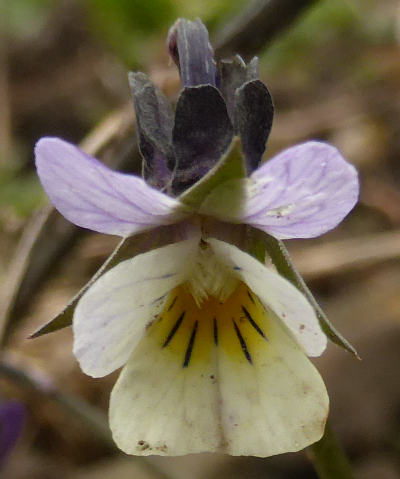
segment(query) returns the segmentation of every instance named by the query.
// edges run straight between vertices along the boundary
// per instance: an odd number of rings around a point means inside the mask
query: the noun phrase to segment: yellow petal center
[[[210,360],[217,348],[221,348],[235,361],[245,362],[251,366],[256,357],[266,346],[270,338],[269,314],[254,294],[241,281],[229,297],[223,301],[213,296],[209,296],[199,306],[186,284],[181,285],[173,290],[162,312],[148,330],[149,337],[158,343],[159,347],[165,349],[166,353],[174,356],[186,368]]]

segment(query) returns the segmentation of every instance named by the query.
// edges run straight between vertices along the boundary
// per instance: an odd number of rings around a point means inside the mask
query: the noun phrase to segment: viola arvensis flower
[[[36,147],[36,163],[41,182],[54,206],[72,223],[95,231],[127,237],[140,233],[154,242],[142,247],[141,253],[110,268],[86,291],[77,304],[73,318],[74,352],[84,373],[99,378],[123,366],[110,400],[110,426],[117,445],[126,453],[178,455],[206,451],[243,455],[267,456],[301,449],[321,438],[328,411],[328,396],[322,379],[307,357],[321,355],[328,342],[308,301],[292,284],[249,254],[249,232],[255,228],[281,239],[315,237],[335,227],[355,205],[358,195],[357,173],[332,145],[314,141],[291,147],[259,167],[272,121],[272,103],[267,89],[257,78],[257,59],[246,65],[239,57],[216,66],[203,23],[179,20],[169,33],[168,47],[180,70],[183,85],[174,116],[164,96],[142,73],[130,74],[146,181],[138,177],[113,171],[76,147],[56,138],[41,138]],[[237,139],[230,148],[234,134],[240,137],[244,161],[238,153]]]

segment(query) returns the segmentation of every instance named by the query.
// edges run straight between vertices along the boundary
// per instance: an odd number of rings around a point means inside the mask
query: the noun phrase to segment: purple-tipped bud
[[[230,144],[234,134],[240,136],[249,174],[259,166],[272,125],[273,113],[272,100],[267,88],[258,79],[258,60],[255,56],[247,65],[239,55],[230,60],[222,60],[216,65],[207,29],[200,19],[193,21],[179,18],[169,30],[167,41],[169,54],[179,69],[182,85],[174,116],[167,100],[158,88],[142,73],[131,73],[129,77],[137,120],[140,150],[143,156],[143,176],[149,184],[159,189],[166,189],[174,195],[178,195],[202,178],[223,156]]]
[[[208,84],[214,86],[216,85],[216,66],[213,57],[213,50],[209,42],[209,36],[206,28],[199,18],[194,21],[190,21],[185,19],[178,19],[170,29],[167,39],[167,47],[170,55],[178,67],[180,72],[182,86],[185,87],[204,85]]]

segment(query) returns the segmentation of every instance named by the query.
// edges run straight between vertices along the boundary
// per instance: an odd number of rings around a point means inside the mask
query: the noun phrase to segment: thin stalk
[[[327,423],[324,435],[321,440],[310,447],[307,451],[307,455],[314,467],[320,479],[353,479],[353,475],[350,464],[340,443],[336,437],[329,424]]]

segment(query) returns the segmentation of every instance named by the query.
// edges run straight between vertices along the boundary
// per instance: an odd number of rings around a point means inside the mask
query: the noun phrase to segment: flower
[[[26,413],[24,405],[16,401],[11,400],[0,403],[0,469],[3,467],[9,455],[15,446],[22,432],[24,426]]]
[[[112,170],[69,143],[57,138],[42,138],[35,148],[37,171],[51,202],[71,223],[96,231],[126,237],[145,232],[159,243],[107,271],[84,294],[77,305],[73,318],[74,352],[84,373],[98,378],[124,366],[110,399],[110,426],[116,443],[126,453],[177,455],[208,451],[242,455],[266,456],[304,448],[321,437],[328,412],[328,398],[323,381],[306,355],[319,356],[328,343],[310,304],[293,285],[247,253],[248,226],[282,239],[315,237],[335,227],[355,205],[358,195],[357,172],[334,147],[320,142],[309,142],[289,148],[257,168],[270,128],[270,98],[257,80],[235,83],[233,104],[232,88],[223,101],[216,82],[206,30],[201,23],[181,21],[170,31],[168,47],[179,64],[184,88],[179,98],[174,121],[165,131],[170,116],[163,98],[142,73],[131,76],[146,180]],[[229,150],[234,129],[240,135],[249,177],[244,176],[235,140]],[[256,134],[250,105],[261,91],[264,107],[254,106],[256,118],[265,120]],[[205,133],[216,141],[204,145]],[[192,66],[206,65],[204,79],[200,70]],[[200,40],[186,51],[192,37]],[[240,65],[239,71],[248,75],[248,66]],[[220,122],[225,113],[222,130],[213,120]],[[208,106],[216,115],[212,119]]]

